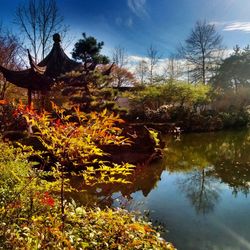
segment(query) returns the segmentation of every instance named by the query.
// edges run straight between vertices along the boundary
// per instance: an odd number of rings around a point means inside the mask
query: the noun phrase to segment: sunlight
[[[222,228],[225,231],[232,237],[234,238],[236,242],[237,242],[247,249],[249,250],[250,248],[250,242],[246,240],[246,239],[235,232],[226,226],[224,224],[220,223],[217,222],[218,226]]]

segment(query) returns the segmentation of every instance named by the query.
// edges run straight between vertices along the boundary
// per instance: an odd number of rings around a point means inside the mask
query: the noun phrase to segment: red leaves
[[[36,115],[36,113],[33,105],[32,103],[30,107],[27,105],[25,105],[21,102],[23,101],[20,101],[17,106],[13,113],[13,116],[16,117],[20,116],[25,114]]]
[[[56,119],[55,122],[55,126],[58,127],[61,125],[61,120],[60,119]]]
[[[39,198],[40,203],[45,206],[47,206],[54,207],[55,205],[55,201],[53,197],[48,193],[50,192],[46,192],[41,194],[39,193],[37,193],[37,195]]]

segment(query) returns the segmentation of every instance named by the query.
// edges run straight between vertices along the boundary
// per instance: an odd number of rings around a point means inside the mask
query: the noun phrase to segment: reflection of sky
[[[197,214],[193,206],[187,198],[185,193],[181,192],[177,183],[180,178],[185,178],[185,175],[179,174],[169,174],[165,172],[161,175],[161,180],[156,189],[152,190],[150,194],[145,198],[140,191],[132,195],[135,202],[144,201],[139,207],[141,211],[146,210],[151,210],[150,217],[154,220],[163,223],[169,232],[165,234],[166,239],[175,243],[178,249],[192,250],[215,249],[231,250],[244,249],[250,249],[248,241],[250,233],[250,199],[245,197],[243,194],[238,194],[236,198],[232,195],[232,191],[224,184],[218,184],[220,191],[219,195],[220,199],[215,205],[214,209],[211,213],[205,214]]]

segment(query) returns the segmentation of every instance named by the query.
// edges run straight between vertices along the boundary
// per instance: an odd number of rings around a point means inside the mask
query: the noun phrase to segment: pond
[[[162,235],[166,240],[173,242],[179,250],[220,250],[245,250],[250,249],[250,198],[249,194],[250,186],[250,130],[226,131],[213,133],[191,134],[183,134],[179,138],[165,137],[166,145],[164,159],[149,166],[139,166],[135,173],[130,177],[132,184],[102,187],[89,191],[76,198],[82,202],[90,204],[97,201],[107,205],[119,206],[142,211],[148,211],[149,218],[156,224],[162,225],[166,230]]]

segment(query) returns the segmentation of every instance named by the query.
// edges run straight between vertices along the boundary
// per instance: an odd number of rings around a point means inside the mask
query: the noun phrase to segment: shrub
[[[28,147],[15,148],[9,144],[4,143],[0,141],[1,150],[0,155],[0,245],[2,249],[100,249],[174,249],[174,247],[160,238],[158,233],[152,228],[150,224],[140,217],[138,217],[124,210],[117,209],[112,209],[100,210],[99,208],[93,209],[78,206],[73,202],[64,202],[64,221],[62,221],[60,199],[56,191],[58,188],[56,182],[50,182],[46,180],[46,173],[32,168],[33,163],[28,161],[30,155],[34,154],[32,148]]]
[[[225,128],[229,128],[238,127],[246,126],[249,122],[250,121],[250,117],[247,111],[245,110],[237,110],[239,111],[224,112],[220,112],[219,114],[223,122]]]
[[[70,170],[84,170],[88,167],[94,167],[95,169],[102,166],[105,166],[108,172],[108,167],[112,167],[113,164],[105,158],[108,154],[102,150],[102,147],[108,145],[118,145],[130,144],[131,142],[121,134],[123,130],[117,126],[119,123],[123,123],[124,121],[112,113],[108,114],[107,109],[99,113],[93,112],[87,114],[79,110],[79,108],[75,106],[73,114],[68,114],[67,111],[53,104],[53,113],[49,113],[45,111],[38,113],[32,109],[27,109],[24,105],[20,104],[16,111],[26,119],[28,126],[32,127],[36,132],[35,134],[42,144],[43,144],[44,148],[62,168]],[[131,171],[130,166],[126,165],[129,173]],[[111,169],[113,173],[116,169]]]
[[[232,90],[220,91],[216,91],[218,92],[216,97],[213,103],[212,104],[212,108],[220,112],[237,111],[238,111],[250,104],[250,97],[249,99],[250,93],[250,88],[248,87],[241,87],[238,91],[237,93]]]
[[[200,84],[194,85],[183,82],[168,82],[164,84],[158,84],[147,86],[143,89],[130,93],[126,93],[125,96],[129,97],[130,103],[130,115],[136,117],[147,118],[157,119],[157,115],[155,111],[158,113],[162,112],[162,106],[169,105],[173,107],[184,107],[189,109],[190,111],[195,110],[196,112],[197,108],[203,109],[211,100],[212,98],[212,91],[209,85]],[[167,117],[170,116],[169,111],[167,110],[168,114],[159,114],[163,117]]]
[[[161,106],[166,104],[179,105],[183,106],[184,104],[193,108],[207,104],[211,101],[211,90],[210,86],[202,84],[198,84],[194,85],[188,83],[182,82],[168,82],[168,83],[152,85],[151,86],[147,86],[143,89],[131,94],[127,93],[126,95],[130,98],[131,102],[138,105],[144,106],[148,108],[156,110]]]
[[[1,171],[0,180],[0,219],[1,223],[0,230],[0,245],[4,247],[7,239],[6,234],[22,223],[29,223],[31,217],[37,214],[44,212],[44,208],[40,205],[40,201],[42,198],[45,191],[52,190],[54,189],[50,186],[54,184],[48,182],[43,179],[43,173],[32,169],[33,163],[28,161],[29,157],[35,152],[29,147],[15,148],[9,144],[4,143],[0,141],[1,150],[0,153],[0,173]]]
[[[63,233],[60,229],[61,223],[59,218],[51,211],[47,217],[40,215],[40,218],[34,217],[31,224],[18,226],[9,234],[9,240],[13,246],[17,248],[34,249],[132,249],[166,249],[170,250],[174,249],[173,245],[164,241],[148,222],[124,210],[118,209],[110,209],[100,210],[99,208],[93,209],[87,209],[83,207],[78,207],[71,203],[68,203],[66,209],[67,217],[65,221],[65,227]]]
[[[24,119],[20,117],[16,117],[14,116],[15,110],[15,105],[12,103],[6,101],[2,101],[1,103],[0,101],[0,132],[2,132],[8,130],[23,130],[26,128],[26,124]]]

